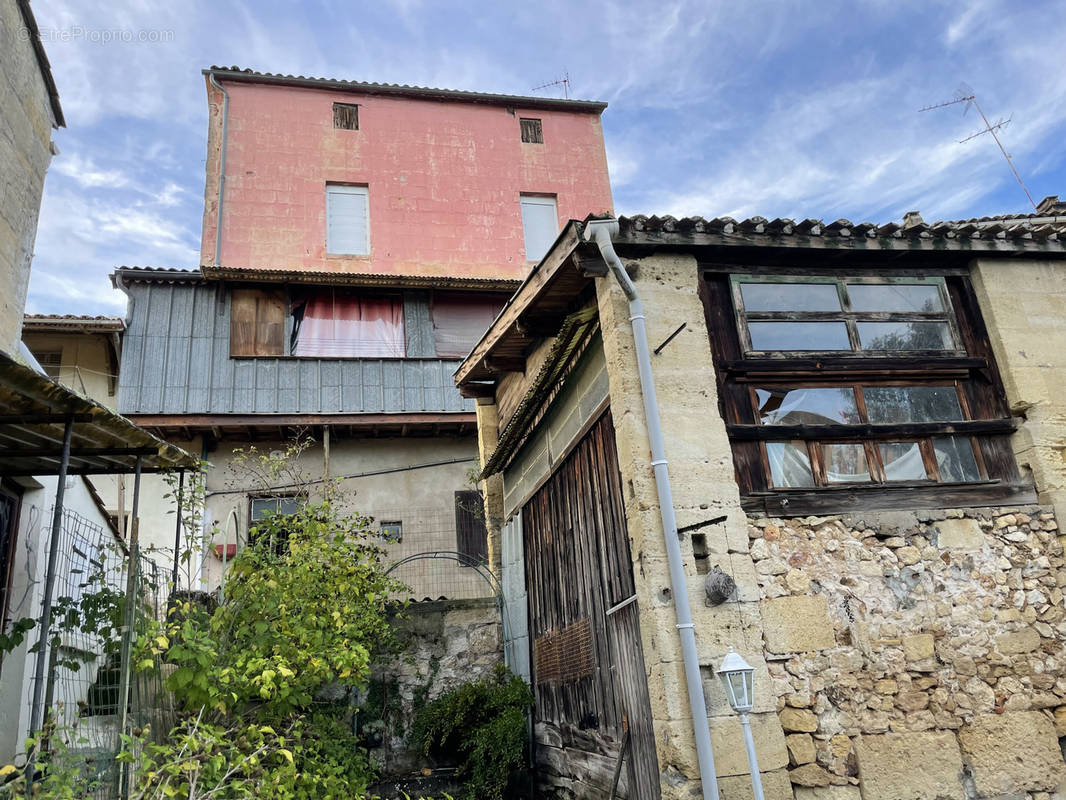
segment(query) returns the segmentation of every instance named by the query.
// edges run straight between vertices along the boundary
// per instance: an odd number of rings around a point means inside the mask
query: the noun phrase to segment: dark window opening
[[[719,404],[731,440],[736,474],[745,509],[786,515],[828,512],[845,508],[941,507],[1026,502],[1036,495],[1017,469],[1009,437],[1014,427],[971,284],[963,273],[940,275],[929,269],[868,275],[798,275],[784,267],[750,268],[705,265],[701,286],[716,369]]]
[[[333,103],[333,124],[335,129],[355,130],[359,130],[358,109],[358,105],[353,104]]]
[[[19,516],[21,493],[14,484],[4,481],[0,488],[0,633],[6,634],[8,631],[10,607],[13,591],[13,582],[15,575],[14,564],[16,560]],[[0,666],[4,660],[0,658]]]
[[[340,289],[325,289],[308,293],[296,299],[292,305],[293,326],[290,341],[290,351],[293,356],[338,358],[403,358],[406,353],[402,297],[386,295],[365,295],[359,292]]]
[[[543,143],[542,120],[537,118],[520,118],[521,136],[522,143]]]
[[[457,546],[457,551],[480,564],[487,563],[487,529],[485,525],[483,499],[481,493],[475,490],[455,491],[455,511]]]
[[[389,543],[402,542],[402,521],[381,521],[379,524],[379,538],[384,542]]]
[[[250,506],[249,543],[255,545],[262,541],[263,536],[269,537],[269,548],[277,555],[282,555],[288,550],[290,533],[284,521],[278,518],[290,517],[297,513],[302,504],[301,498],[294,496],[251,497]],[[269,525],[259,526],[264,520],[270,521]]]
[[[60,376],[62,363],[62,351],[34,351],[33,355],[48,377],[58,380]]]

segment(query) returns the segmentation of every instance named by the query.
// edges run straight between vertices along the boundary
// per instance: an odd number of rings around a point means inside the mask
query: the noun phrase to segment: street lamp
[[[733,710],[739,714],[745,741],[755,800],[764,800],[764,796],[748,714],[753,706],[753,678],[754,668],[730,647],[729,652],[725,657],[717,672],[725,688],[727,698]]]

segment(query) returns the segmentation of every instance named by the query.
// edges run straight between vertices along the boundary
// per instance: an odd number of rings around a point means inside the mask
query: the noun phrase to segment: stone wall
[[[1038,489],[1040,502],[1053,504],[1060,515],[1066,512],[1066,349],[1066,265],[1050,261],[978,261],[971,266],[974,287],[989,334],[1012,414],[1022,417],[1023,424],[1012,439],[1019,466],[1031,470]]]
[[[45,173],[52,157],[50,140],[53,118],[48,94],[31,41],[25,34],[24,22],[16,3],[2,3],[0,7],[0,186],[4,187],[0,199],[0,350],[17,353]]]
[[[423,768],[431,770],[437,765],[428,762],[408,741],[411,726],[421,705],[462,684],[488,676],[496,665],[503,662],[503,643],[500,628],[499,612],[494,600],[416,602],[408,607],[406,618],[399,623],[397,632],[402,647],[399,655],[374,668],[370,700],[375,705],[381,701],[384,715],[377,709],[366,708],[360,715],[360,729],[381,733],[381,744],[371,750],[384,776],[398,778],[421,773]]]
[[[863,515],[749,520],[750,551],[760,591],[765,659],[789,755],[789,776],[799,798],[870,800],[1000,797],[1047,799],[1066,779],[1060,736],[1066,736],[1066,615],[1062,604],[1066,573],[1057,521],[1048,507],[877,513]]]

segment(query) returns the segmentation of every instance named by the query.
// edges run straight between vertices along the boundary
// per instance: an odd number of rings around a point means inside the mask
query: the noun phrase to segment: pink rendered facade
[[[502,279],[522,279],[527,274],[520,195],[526,194],[555,196],[560,229],[567,220],[613,210],[599,109],[524,108],[464,100],[444,100],[220,79],[229,96],[220,266],[291,271]],[[326,242],[326,188],[329,183],[367,187],[369,202],[369,256],[327,254]],[[208,82],[210,116],[201,265],[215,264],[223,95]],[[334,129],[333,103],[358,104],[358,130]],[[523,143],[519,120],[525,117],[541,119],[544,143]]]

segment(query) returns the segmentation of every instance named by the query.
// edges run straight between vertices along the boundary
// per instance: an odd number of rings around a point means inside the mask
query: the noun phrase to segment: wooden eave
[[[591,286],[593,275],[605,274],[606,268],[596,247],[581,240],[582,225],[572,219],[563,230],[546,256],[533,270],[454,374],[456,384],[465,397],[486,397],[492,395],[492,387],[501,376],[510,371],[523,371],[527,354],[540,340],[556,335],[568,315],[580,306],[582,297]]]

